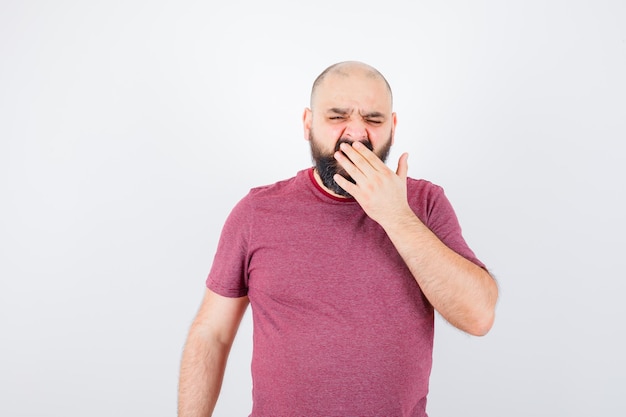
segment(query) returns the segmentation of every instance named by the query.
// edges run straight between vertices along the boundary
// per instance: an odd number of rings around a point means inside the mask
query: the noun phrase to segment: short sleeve
[[[223,227],[211,269],[206,281],[206,287],[222,296],[234,298],[247,295],[248,289],[247,284],[248,254],[250,227],[251,223],[250,219],[251,213],[249,196],[242,199],[233,209],[229,215]]]
[[[438,186],[434,186],[427,205],[427,225],[432,232],[448,247],[460,255],[481,267],[485,269],[485,265],[480,261],[469,247],[462,235],[462,230],[457,217],[453,208],[442,188]]]

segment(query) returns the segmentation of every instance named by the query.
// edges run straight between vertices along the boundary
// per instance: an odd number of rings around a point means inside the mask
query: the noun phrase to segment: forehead
[[[329,108],[337,107],[346,108],[357,108],[362,110],[375,111],[386,113],[391,113],[391,95],[385,82],[381,77],[370,72],[362,71],[346,72],[340,71],[327,74],[316,90],[312,105],[318,110],[324,111]]]

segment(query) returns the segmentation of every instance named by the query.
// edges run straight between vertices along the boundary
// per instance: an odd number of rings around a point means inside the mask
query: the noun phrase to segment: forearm
[[[353,179],[355,184],[338,174],[333,177],[337,184],[353,196],[368,216],[382,226],[412,273],[424,294],[433,306],[444,318],[457,327],[471,334],[480,335],[487,333],[492,326],[497,295],[497,286],[488,272],[457,254],[440,241],[418,218],[408,204],[407,193],[408,154],[402,154],[398,162],[398,167],[395,174],[382,162],[378,156],[362,144],[357,141],[351,146],[344,143],[334,155],[339,163]]]
[[[437,238],[416,216],[411,213],[383,227],[415,278],[426,297],[437,311],[454,326],[473,335],[485,335],[493,324],[498,290],[495,282],[487,271],[453,251]]]
[[[219,395],[230,346],[211,340],[195,332],[192,327],[183,354],[180,373],[178,407],[178,417],[206,417],[211,416]]]

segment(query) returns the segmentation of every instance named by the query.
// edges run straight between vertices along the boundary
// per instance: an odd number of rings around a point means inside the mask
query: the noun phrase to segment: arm
[[[406,193],[407,165],[408,154],[402,154],[395,173],[388,168],[376,155],[358,141],[351,146],[344,143],[335,156],[341,165],[357,183],[353,184],[337,174],[334,180],[354,197],[368,215],[382,226],[415,278],[427,299],[444,318],[456,327],[473,335],[485,335],[493,325],[498,291],[496,283],[488,272],[451,250],[434,235],[417,217],[409,206]]]
[[[437,311],[449,322],[456,327],[468,333],[481,336],[486,334],[492,326],[495,318],[495,305],[497,298],[497,287],[494,280],[487,271],[453,251],[444,244],[411,212],[404,217],[389,222],[383,227],[415,278],[426,297]]]
[[[228,355],[241,320],[248,304],[248,297],[234,298],[223,297],[207,289],[206,293],[199,310],[191,326],[183,354],[180,373],[178,407],[178,417],[204,417],[211,416],[219,394],[223,378]]]

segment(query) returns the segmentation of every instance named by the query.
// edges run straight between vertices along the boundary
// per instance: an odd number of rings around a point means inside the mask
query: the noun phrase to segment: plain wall
[[[626,285],[623,259],[625,226],[626,54],[626,3],[622,1],[322,1],[303,3],[270,0],[221,2],[136,0],[98,2],[1,1],[0,12],[0,416],[175,416],[178,370],[184,339],[201,299],[221,227],[231,208],[250,188],[289,177],[311,164],[300,121],[313,80],[327,66],[340,60],[362,60],[380,69],[392,85],[399,122],[389,165],[395,168],[399,154],[409,152],[409,175],[442,185],[459,216],[466,240],[497,277],[501,291],[495,326],[484,339],[467,336],[438,318],[428,411],[431,416],[625,416],[623,393],[626,382],[624,329]],[[216,416],[244,416],[251,408],[251,322],[247,314],[233,349]]]

